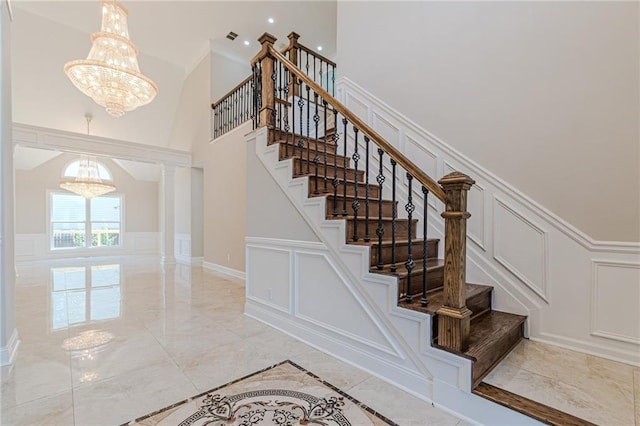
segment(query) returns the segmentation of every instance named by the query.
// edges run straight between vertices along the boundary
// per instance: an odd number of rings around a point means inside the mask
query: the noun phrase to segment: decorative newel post
[[[453,172],[443,177],[439,182],[445,193],[445,201],[446,207],[442,215],[445,220],[445,238],[444,295],[443,306],[437,311],[438,317],[438,345],[457,351],[463,351],[467,348],[469,339],[471,311],[466,307],[466,223],[470,215],[467,211],[467,199],[468,191],[475,182],[468,176],[459,172]]]
[[[277,39],[272,35],[268,33],[264,33],[258,40],[262,44],[262,49],[251,61],[252,66],[261,63],[261,108],[259,112],[259,122],[258,127],[264,127],[273,128],[275,125],[275,113],[274,82],[273,78],[274,74],[274,59],[269,49],[272,48]]]
[[[286,49],[288,53],[288,58],[294,65],[298,66],[299,55],[298,48],[298,40],[300,36],[296,32],[292,32],[288,35],[289,41],[289,45]],[[294,96],[298,96],[299,92],[299,85],[294,83],[294,76],[289,83],[289,95]]]

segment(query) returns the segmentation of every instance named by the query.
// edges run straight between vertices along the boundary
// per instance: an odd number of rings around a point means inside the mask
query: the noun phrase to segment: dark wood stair
[[[281,160],[293,159],[293,177],[308,179],[310,197],[326,197],[326,220],[346,220],[345,241],[349,244],[370,246],[370,272],[398,277],[398,305],[403,308],[426,313],[432,316],[432,342],[433,346],[472,360],[472,379],[474,387],[478,386],[483,378],[508,354],[524,335],[524,324],[526,317],[492,310],[492,287],[484,285],[470,283],[466,285],[466,306],[471,312],[471,334],[467,350],[456,352],[438,345],[438,309],[444,305],[443,283],[444,279],[444,261],[437,258],[439,239],[427,239],[427,307],[421,306],[423,275],[423,240],[416,238],[417,220],[395,218],[396,237],[395,258],[395,271],[391,268],[392,256],[391,232],[394,202],[380,198],[380,186],[373,184],[368,184],[369,206],[369,223],[367,228],[365,217],[365,198],[367,191],[364,181],[364,170],[349,168],[353,164],[350,158],[339,155],[341,147],[336,147],[332,141],[326,144],[327,158],[326,178],[324,163],[319,164],[317,175],[313,159],[317,153],[320,162],[324,161],[324,141],[319,139],[317,151],[315,142],[312,138],[308,158],[306,145],[301,156],[297,143],[301,136],[297,136],[292,140],[290,136],[287,143],[282,137],[279,150]],[[409,232],[411,232],[411,249],[414,266],[411,272],[411,287],[407,289],[409,274],[406,265],[409,249]],[[381,222],[384,232],[381,245],[376,233],[379,223],[378,217],[380,205],[383,209]],[[353,204],[356,199],[356,183],[359,204],[358,217],[354,216]],[[405,300],[407,291],[414,297],[410,303]],[[336,197],[334,193],[334,177],[338,184]],[[346,215],[343,215],[345,200],[346,191]],[[382,269],[376,268],[380,259]],[[354,241],[354,228],[358,239]],[[369,237],[369,241],[364,240],[365,235]]]

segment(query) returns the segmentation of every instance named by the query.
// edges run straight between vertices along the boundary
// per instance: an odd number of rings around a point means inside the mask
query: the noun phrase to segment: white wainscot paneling
[[[290,313],[291,250],[282,249],[257,247],[247,246],[247,264],[248,278],[246,281],[246,287],[247,297],[257,302],[262,303],[286,313]]]
[[[47,238],[46,234],[15,234],[15,256],[18,258],[22,258],[42,256],[45,250],[45,243]]]
[[[424,172],[435,180],[437,180],[438,172],[437,170],[438,156],[427,148],[425,142],[414,136],[406,135],[405,138],[405,150],[404,154]]]
[[[397,148],[402,151],[403,147],[401,145],[401,133],[400,128],[385,117],[374,111],[372,119],[371,127],[387,141]]]
[[[133,240],[133,248],[135,252],[142,253],[159,253],[159,233],[155,232],[130,232],[125,234],[125,238]]]
[[[640,344],[640,264],[619,262],[602,261],[594,260],[593,265],[592,286],[591,335],[607,338],[630,343]]]
[[[325,254],[321,253],[314,253],[296,252],[296,275],[294,283],[296,306],[296,316],[364,344],[394,355],[398,355],[396,350],[390,345],[388,339],[381,330],[381,326],[377,324],[374,316],[369,313],[350,290],[347,281],[341,276]]]
[[[174,252],[176,256],[184,257],[186,258],[191,256],[191,236],[188,234],[175,234],[174,247]]]
[[[495,197],[493,208],[493,254],[494,258],[542,299],[547,300],[547,240],[545,231],[540,228],[499,198]]]
[[[356,97],[351,94],[352,93],[347,93],[346,96],[345,104],[349,110],[357,115],[361,119],[366,122],[368,121],[369,113],[369,108],[366,103],[363,102]]]

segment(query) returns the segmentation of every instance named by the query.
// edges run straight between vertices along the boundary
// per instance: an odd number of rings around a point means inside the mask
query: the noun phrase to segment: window
[[[120,246],[122,199],[120,195],[109,195],[88,199],[78,195],[59,192],[52,192],[50,205],[51,231],[51,249],[91,248]]]

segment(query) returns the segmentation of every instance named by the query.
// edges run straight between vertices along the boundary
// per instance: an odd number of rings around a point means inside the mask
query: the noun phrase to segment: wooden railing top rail
[[[272,43],[266,43],[262,46],[268,46],[268,53],[281,62],[295,75],[319,95],[339,113],[366,135],[380,148],[401,166],[442,202],[445,202],[445,195],[443,190],[440,185],[406,157],[397,149],[376,132],[368,125],[353,113],[305,74],[295,65],[274,48]],[[263,55],[258,54],[253,62],[260,60]]]
[[[249,76],[224,95],[217,101],[211,105],[212,109],[213,109],[221,103],[228,97],[243,86],[252,80],[253,76],[254,75],[249,75]]]
[[[297,38],[294,44],[290,44],[287,48],[282,51],[282,53],[286,53],[293,48],[299,48],[309,54],[325,62],[334,67],[337,67],[336,63],[322,55],[304,45],[297,42]]]

